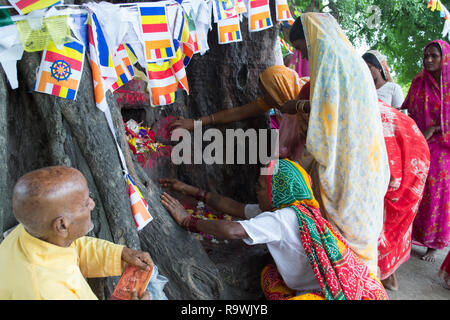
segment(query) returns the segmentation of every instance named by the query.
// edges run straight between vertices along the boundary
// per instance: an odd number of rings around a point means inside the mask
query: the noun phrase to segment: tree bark
[[[160,203],[161,190],[157,182],[158,177],[174,177],[202,188],[229,196],[243,202],[256,202],[254,194],[254,183],[259,173],[259,165],[173,165],[169,159],[159,159],[155,169],[141,168],[128,147],[119,106],[111,93],[107,95],[119,143],[125,155],[129,172],[147,201],[154,220],[142,230],[138,232],[132,218],[126,184],[112,134],[109,130],[104,114],[95,106],[90,67],[86,59],[76,101],[34,92],[35,71],[39,65],[41,53],[26,53],[18,63],[19,89],[11,90],[2,69],[0,74],[0,171],[0,231],[5,231],[17,224],[11,208],[12,188],[19,177],[32,170],[51,165],[66,165],[79,169],[87,179],[89,188],[96,204],[92,216],[95,228],[89,235],[105,239],[149,252],[161,273],[170,280],[164,290],[169,299],[262,299],[259,276],[261,270],[270,257],[265,246],[249,247],[238,241],[218,245],[199,240],[178,226]],[[142,107],[147,109],[148,117],[157,120],[168,114],[193,118],[247,103],[258,96],[258,76],[267,67],[274,63],[274,49],[278,28],[274,27],[264,31],[253,33],[248,32],[247,19],[243,19],[241,26],[244,41],[238,43],[223,45],[218,45],[216,23],[209,33],[210,50],[203,56],[195,55],[187,69],[188,78],[191,94],[183,97],[174,105],[161,108]],[[119,277],[105,279],[89,279],[92,288],[100,299],[108,299]],[[268,117],[261,117],[219,128],[223,131],[227,128],[268,128]],[[275,24],[274,2],[271,1],[272,17]]]

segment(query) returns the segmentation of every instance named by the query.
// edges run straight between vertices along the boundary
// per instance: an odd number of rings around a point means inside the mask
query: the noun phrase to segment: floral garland
[[[132,119],[124,123],[129,145],[131,150],[135,154],[141,154],[157,152],[159,148],[167,147],[165,145],[155,141],[155,133],[148,127],[139,126],[142,123],[138,123]]]

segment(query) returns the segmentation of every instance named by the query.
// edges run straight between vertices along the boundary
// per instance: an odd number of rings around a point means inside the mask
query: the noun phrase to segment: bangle
[[[299,112],[298,107],[299,103],[300,103],[304,102],[302,100],[298,100],[296,103],[296,105],[295,109],[298,114]]]
[[[207,192],[204,190],[199,189],[195,197],[197,198],[195,199],[205,202]]]
[[[188,231],[195,233],[198,233],[197,224],[199,220],[199,219],[190,215],[187,215],[183,220],[181,224],[182,227]]]
[[[307,100],[306,99],[302,105],[302,108],[301,109],[303,113],[309,113],[309,111],[305,111],[305,107],[309,101]]]

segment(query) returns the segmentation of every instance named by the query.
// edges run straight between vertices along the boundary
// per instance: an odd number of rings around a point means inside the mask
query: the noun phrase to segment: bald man
[[[0,244],[0,299],[97,299],[85,279],[91,277],[121,276],[125,262],[146,269],[153,265],[152,259],[148,253],[134,250],[103,240],[85,236],[93,227],[91,212],[96,205],[90,197],[87,182],[82,173],[73,168],[57,166],[44,168],[27,173],[17,181],[13,193],[13,212],[19,224]],[[135,299],[148,299],[148,291],[141,297],[134,295]]]

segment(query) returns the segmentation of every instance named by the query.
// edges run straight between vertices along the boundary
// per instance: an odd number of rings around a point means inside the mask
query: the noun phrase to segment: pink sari
[[[292,65],[299,76],[300,77],[310,76],[309,65],[308,60],[303,58],[302,57],[300,51],[296,50],[295,50],[292,56],[291,60],[289,64],[290,66]]]
[[[437,83],[429,72],[424,70],[415,77],[402,107],[408,109],[410,115],[415,121],[422,132],[432,126],[439,126],[440,130],[436,131],[428,141],[431,157],[431,162],[423,198],[413,225],[412,237],[413,243],[435,249],[442,249],[450,245],[450,46],[446,41],[436,40],[427,45],[427,47],[432,43],[439,43],[442,53],[442,63],[441,84]]]

